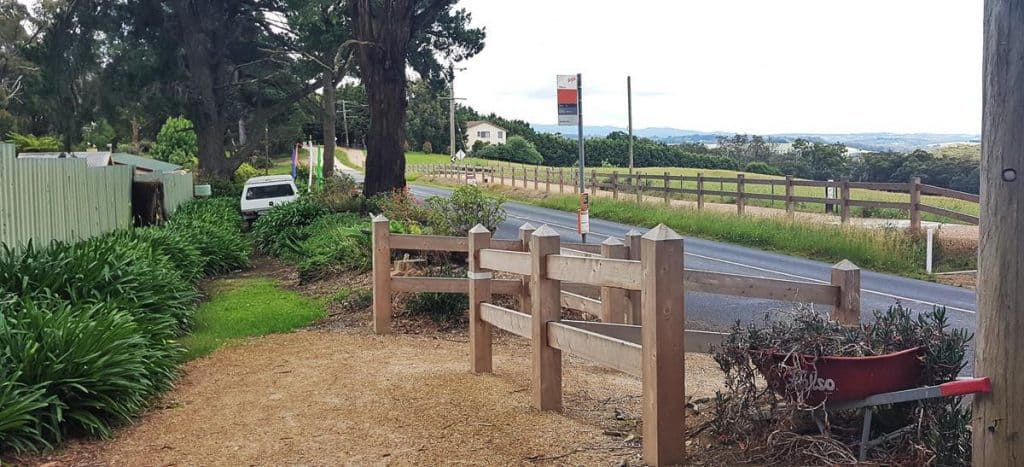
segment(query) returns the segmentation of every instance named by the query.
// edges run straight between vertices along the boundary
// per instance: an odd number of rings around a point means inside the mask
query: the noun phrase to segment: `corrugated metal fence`
[[[84,159],[15,159],[15,145],[0,143],[0,243],[19,248],[31,240],[36,244],[45,244],[52,240],[76,241],[131,225],[131,196],[132,168],[127,166],[88,168]]]

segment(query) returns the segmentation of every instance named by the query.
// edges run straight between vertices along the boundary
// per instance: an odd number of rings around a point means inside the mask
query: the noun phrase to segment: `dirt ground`
[[[249,339],[187,364],[175,388],[158,401],[151,410],[109,440],[73,441],[57,453],[13,459],[16,464],[58,466],[101,465],[428,465],[449,464],[500,465],[640,465],[640,379],[565,355],[563,413],[540,412],[530,407],[528,341],[499,331],[495,340],[495,374],[475,375],[468,373],[469,351],[465,328],[435,325],[427,319],[408,316],[396,309],[395,336],[375,336],[369,331],[369,311],[328,304],[328,317],[303,331]],[[327,297],[340,287],[367,286],[368,275],[340,275],[310,284],[299,284],[294,269],[269,258],[256,258],[254,268],[235,275],[276,277],[285,287],[315,297]],[[687,354],[686,394],[692,406],[702,408],[722,383],[722,374],[709,355]],[[703,423],[703,418],[693,409],[688,420],[691,429]]]
[[[530,407],[528,349],[524,342],[503,337],[495,346],[495,374],[478,376],[467,373],[468,345],[464,340],[404,335],[380,337],[360,332],[305,331],[259,338],[224,349],[188,365],[179,384],[155,408],[110,441],[76,442],[59,454],[38,459],[58,465],[431,465],[446,464],[507,465],[511,464],[610,465],[640,462],[635,420],[639,417],[640,385],[638,379],[569,357],[564,376],[565,413],[541,413]],[[717,366],[705,355],[688,355],[687,394],[700,397],[713,394]]]

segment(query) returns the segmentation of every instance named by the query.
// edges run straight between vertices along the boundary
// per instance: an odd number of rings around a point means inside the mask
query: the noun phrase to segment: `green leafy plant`
[[[370,269],[370,254],[372,247],[370,237],[365,231],[368,227],[367,219],[355,213],[345,213],[323,216],[307,228],[308,238],[302,242],[299,249],[300,261],[298,265],[299,276],[301,281],[315,280],[330,272],[346,270],[365,271]]]
[[[277,256],[289,256],[294,257],[300,253],[302,241],[309,237],[306,227],[313,224],[319,218],[328,214],[327,208],[315,197],[304,195],[295,201],[274,207],[259,217],[252,227],[252,232],[256,246],[261,251]]]
[[[543,164],[544,158],[532,143],[519,136],[510,136],[505,144],[491,145],[481,147],[474,151],[474,156],[486,159],[503,160],[528,164]]]
[[[49,135],[37,136],[30,134],[26,134],[11,132],[7,136],[16,146],[17,152],[39,152],[58,151],[60,148],[60,143],[56,137]]]
[[[455,189],[449,198],[435,197],[428,198],[425,203],[428,214],[427,225],[432,228],[434,233],[439,235],[464,236],[478,223],[483,225],[493,232],[507,218],[503,206],[503,200],[485,195],[482,189],[475,186],[465,185]]]
[[[390,220],[405,222],[425,223],[428,218],[428,212],[424,205],[406,192],[399,191],[395,191],[387,194],[381,194],[374,196],[367,200],[367,210],[373,214],[382,214]]]
[[[47,395],[44,387],[36,386],[28,386],[19,382],[20,372],[8,373],[12,370],[5,368],[0,368],[0,452],[11,450],[17,453],[32,451],[38,448],[49,448],[51,445],[40,430],[36,415],[38,411],[47,407],[54,402],[54,398]]]
[[[327,210],[334,213],[347,212],[357,212],[361,210],[363,203],[363,199],[356,186],[354,179],[346,174],[342,174],[328,178],[320,191],[313,194]]]
[[[160,160],[188,167],[194,167],[198,162],[198,148],[197,137],[192,122],[183,117],[169,117],[160,129],[154,146],[150,153],[154,158]]]
[[[243,183],[251,178],[262,175],[262,172],[248,163],[243,163],[235,170],[233,177],[233,181],[237,183]]]
[[[461,323],[467,321],[468,296],[464,294],[426,292],[413,294],[407,299],[405,307],[410,314],[430,317],[437,324],[450,324]],[[448,266],[443,266],[431,277],[465,277],[465,270]]]
[[[237,201],[230,198],[213,198],[204,200],[195,200],[180,206],[164,228],[186,238],[199,251],[200,257],[204,259],[203,272],[207,274],[223,273],[248,267],[252,248],[250,242],[242,235],[240,219],[238,213]]]

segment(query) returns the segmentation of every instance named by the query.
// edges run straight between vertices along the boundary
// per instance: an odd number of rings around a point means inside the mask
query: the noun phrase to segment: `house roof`
[[[102,167],[111,165],[111,152],[94,152],[69,152],[71,153],[55,152],[19,153],[16,157],[20,159],[50,159],[69,158],[86,159],[87,167]]]
[[[163,173],[175,172],[184,169],[179,165],[126,153],[114,153],[111,157],[114,163],[120,165],[130,165],[140,169],[154,172]]]
[[[492,126],[501,130],[504,131],[506,130],[504,128],[489,121],[483,120],[479,120],[475,121],[467,121],[466,126],[467,130],[476,126],[486,124]]]

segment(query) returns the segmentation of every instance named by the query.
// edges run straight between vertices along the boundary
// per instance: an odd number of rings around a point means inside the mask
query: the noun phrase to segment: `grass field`
[[[325,315],[324,305],[297,293],[281,289],[275,280],[264,278],[243,278],[239,279],[223,279],[212,282],[209,289],[210,300],[201,305],[196,315],[193,333],[183,338],[182,342],[187,350],[185,359],[192,359],[206,355],[227,343],[241,338],[288,331],[305,326]]]
[[[510,179],[514,168],[517,180],[521,180],[524,169],[532,181],[535,171],[543,182],[549,178],[549,167],[518,164],[469,158],[459,164],[489,166],[501,169],[506,179]],[[696,176],[701,172],[706,177],[716,177],[734,179],[741,172],[725,170],[667,167],[649,167],[635,170],[640,174]],[[975,216],[979,216],[979,205],[975,203],[936,196],[922,196],[922,203]],[[909,194],[860,189],[851,189],[851,199],[859,200],[909,203]],[[779,180],[777,185],[745,184],[745,193],[785,195],[784,177],[749,173],[743,173],[747,179],[758,179]],[[858,217],[902,219],[909,219],[909,211],[887,208],[867,208],[852,206],[851,215]],[[588,184],[593,169],[597,171],[600,183],[610,182],[612,174],[618,172],[620,184],[625,184],[627,169],[605,167],[595,168],[587,167],[586,171]],[[554,183],[563,178],[569,183],[576,169],[572,168],[550,168],[550,178]],[[794,195],[805,197],[823,197],[825,188],[794,186]],[[705,182],[704,190],[737,191],[737,182]],[[747,200],[747,205],[785,209],[784,201]],[[795,209],[804,212],[824,212],[824,205],[816,203],[795,203]],[[709,202],[735,203],[735,197],[706,195],[705,200]],[[670,181],[670,187],[696,189],[697,182]],[[958,222],[923,212],[922,220],[951,223]],[[665,184],[660,180],[653,180],[650,189],[656,192]],[[696,195],[683,195],[675,194],[674,199],[696,200]],[[448,163],[447,159],[440,162],[421,162],[431,164]],[[564,178],[559,177],[559,169],[564,172]]]

